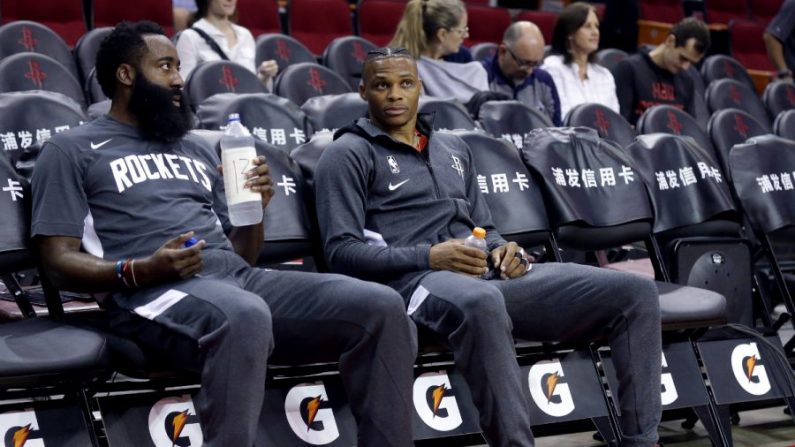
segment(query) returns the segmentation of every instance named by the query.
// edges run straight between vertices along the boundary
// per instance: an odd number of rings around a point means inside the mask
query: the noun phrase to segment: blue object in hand
[[[191,237],[191,238],[186,241],[185,240],[184,246],[187,248],[191,247],[197,243],[199,241],[193,237]]]

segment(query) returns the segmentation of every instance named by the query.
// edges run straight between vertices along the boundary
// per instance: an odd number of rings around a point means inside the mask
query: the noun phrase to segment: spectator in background
[[[769,24],[763,36],[769,58],[777,70],[777,77],[784,80],[793,81],[793,74],[792,70],[795,65],[795,0],[785,0],[777,14]]]
[[[443,56],[457,53],[468,33],[466,8],[460,0],[410,0],[407,4],[395,35],[389,46],[406,48],[418,61],[419,74],[426,94],[437,97],[447,98],[452,97],[466,104],[476,93],[489,90],[487,73],[479,62],[459,63],[442,60]]]
[[[561,116],[565,117],[569,110],[582,103],[597,103],[602,104],[617,112],[619,111],[615,80],[609,70],[595,63],[595,54],[599,47],[599,23],[595,8],[589,4],[581,2],[575,2],[566,7],[559,16],[553,31],[552,44],[552,54],[546,58],[542,67],[552,76],[560,99]]]
[[[192,14],[197,11],[195,0],[173,0],[173,15],[175,32],[179,32],[187,28]]]
[[[621,113],[633,125],[646,109],[659,104],[669,105],[685,110],[692,116],[696,116],[693,80],[685,72],[690,66],[698,63],[710,47],[710,37],[708,28],[703,22],[695,18],[688,17],[675,24],[664,41],[649,52],[642,52],[632,55],[620,62],[616,68],[616,82]]]
[[[494,56],[481,61],[488,74],[489,86],[492,91],[503,93],[548,116],[555,126],[561,126],[561,107],[556,87],[550,74],[539,67],[543,60],[545,42],[541,31],[535,24],[525,21],[519,21],[508,27],[503,36],[503,40]]]
[[[245,28],[232,23],[231,17],[235,15],[237,0],[196,0],[196,20],[191,27],[182,32],[177,43],[177,48],[181,61],[180,73],[186,80],[188,75],[199,63],[224,59],[240,64],[256,74],[270,91],[272,88],[273,79],[278,72],[279,68],[275,60],[263,61],[258,68],[255,64],[255,42],[251,33]]]

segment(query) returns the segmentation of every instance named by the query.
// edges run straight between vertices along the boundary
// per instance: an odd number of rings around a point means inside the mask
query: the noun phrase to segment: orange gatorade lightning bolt
[[[318,396],[313,399],[307,403],[307,431],[309,431],[312,424],[316,416],[320,406],[321,402],[321,396]]]
[[[432,392],[433,404],[433,413],[434,417],[436,416],[443,397],[446,390],[446,388],[444,384],[434,387]]]
[[[172,442],[172,447],[175,445],[176,441],[180,436],[183,429],[187,421],[189,410],[185,410],[174,417],[172,423],[173,427]]]
[[[560,377],[556,371],[554,374],[548,376],[546,380],[547,395],[548,403],[550,402],[557,384]]]
[[[12,440],[13,438],[14,447],[23,447],[28,437],[30,432],[30,428],[31,424],[28,424],[27,426],[19,428],[14,434]]]
[[[757,359],[753,356],[747,358],[745,362],[746,364],[747,374],[749,381],[751,381],[753,376],[753,371],[757,362]]]

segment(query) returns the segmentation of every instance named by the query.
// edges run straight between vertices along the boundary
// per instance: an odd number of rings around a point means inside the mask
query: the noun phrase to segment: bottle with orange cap
[[[488,267],[488,271],[481,276],[484,279],[490,279],[493,275],[492,267],[490,261],[490,255],[485,237],[486,235],[486,230],[481,227],[476,227],[472,230],[472,234],[464,240],[464,245],[478,249],[484,252],[487,257]]]

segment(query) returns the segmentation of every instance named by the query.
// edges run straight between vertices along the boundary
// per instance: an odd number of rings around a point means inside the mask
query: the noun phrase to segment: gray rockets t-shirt
[[[96,256],[109,260],[150,255],[168,240],[190,230],[194,230],[196,239],[206,239],[207,248],[233,249],[225,234],[231,227],[228,220],[222,178],[217,171],[218,158],[211,146],[198,137],[189,135],[178,142],[171,144],[143,140],[136,128],[119,122],[105,116],[87,124],[57,135],[45,144],[37,161],[32,180],[33,211],[32,222],[32,236],[64,236],[81,238],[84,250]]]

